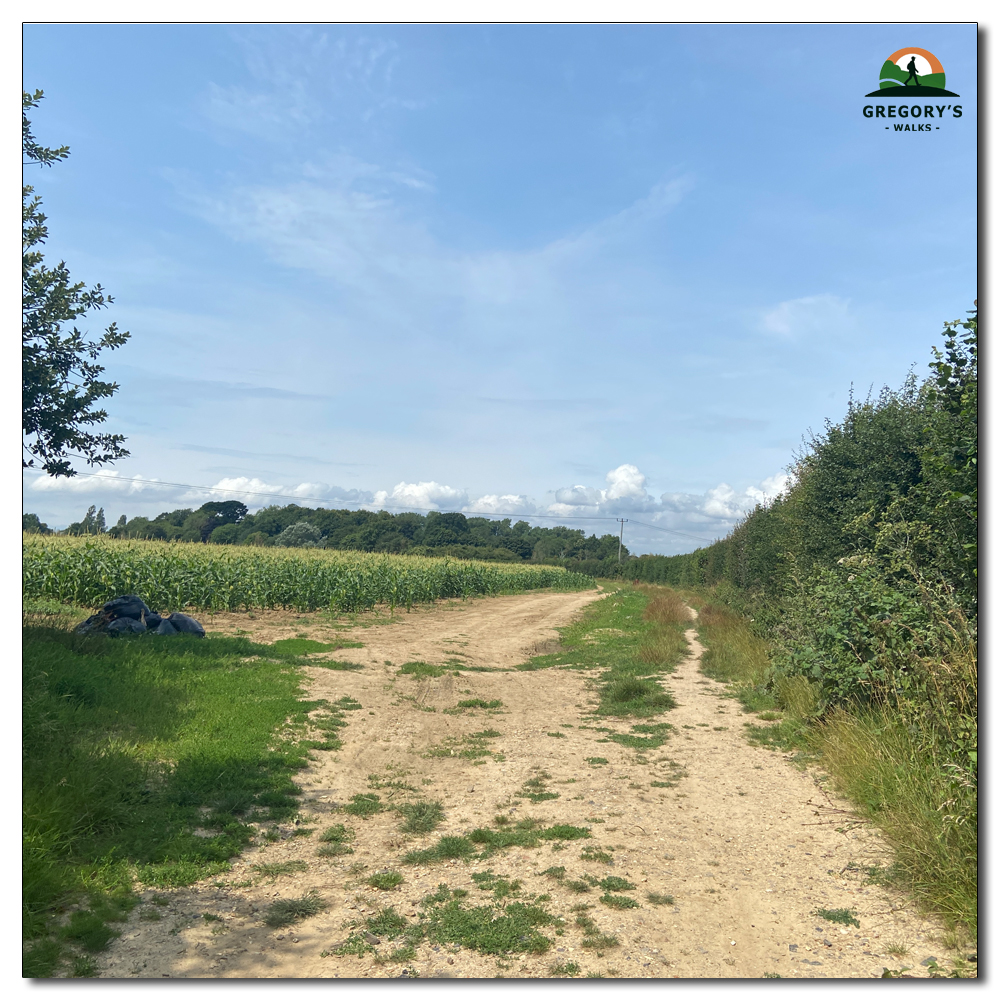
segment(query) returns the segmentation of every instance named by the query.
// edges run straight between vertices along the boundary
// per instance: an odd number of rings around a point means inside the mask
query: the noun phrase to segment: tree
[[[69,535],[98,534],[105,533],[106,522],[103,508],[97,510],[96,505],[90,505],[82,521],[70,524],[66,530]]]
[[[23,516],[23,531],[27,533],[38,534],[52,534],[51,530],[47,524],[40,521],[39,517],[33,513],[25,513]]]
[[[318,547],[322,541],[322,534],[318,528],[306,521],[302,521],[291,525],[282,531],[275,540],[275,545],[293,547]]]
[[[91,311],[104,308],[114,301],[98,284],[88,290],[82,282],[72,283],[64,260],[50,269],[38,247],[47,239],[46,217],[40,210],[41,201],[31,185],[22,184],[22,382],[24,467],[40,468],[53,477],[77,475],[70,463],[71,458],[84,458],[89,466],[101,465],[129,455],[121,434],[95,433],[87,429],[106,420],[106,410],[94,408],[99,400],[112,396],[119,385],[99,379],[105,368],[95,363],[102,349],[114,350],[129,340],[129,332],[120,332],[112,322],[98,341],[88,341],[74,325],[67,334],[62,327]],[[48,166],[69,156],[68,146],[50,149],[36,143],[26,111],[37,106],[44,95],[39,91],[22,94],[22,147],[26,165]]]

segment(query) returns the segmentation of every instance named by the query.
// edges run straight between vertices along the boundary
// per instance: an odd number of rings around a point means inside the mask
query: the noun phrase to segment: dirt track
[[[666,681],[679,706],[664,717],[677,728],[664,746],[646,756],[605,740],[581,719],[595,700],[586,674],[568,670],[510,671],[530,655],[554,648],[558,628],[599,594],[539,594],[448,603],[338,634],[365,644],[329,655],[365,665],[356,673],[308,667],[311,697],[355,697],[364,708],[352,713],[339,752],[316,752],[317,761],[302,775],[302,825],[318,828],[344,820],[357,831],[353,855],[318,858],[316,837],[295,836],[287,825],[279,841],[249,848],[224,878],[165,893],[166,907],[137,906],[118,941],[99,960],[105,978],[399,977],[405,967],[423,977],[546,977],[555,963],[576,962],[584,972],[643,978],[878,977],[885,966],[925,974],[922,960],[944,957],[939,929],[916,914],[905,899],[881,887],[864,885],[855,870],[887,860],[877,835],[780,754],[748,745],[741,734],[746,715],[697,669],[701,648],[690,629],[691,656]],[[550,894],[546,909],[567,919],[565,932],[545,955],[515,955],[502,963],[472,951],[423,943],[406,963],[377,964],[372,956],[325,956],[349,934],[344,925],[389,904],[413,920],[418,900],[444,882],[480,897],[470,873],[486,868],[524,883],[524,892]],[[497,813],[591,827],[594,840],[502,851],[485,863],[448,862],[416,867],[399,864],[402,853],[491,822]],[[400,779],[444,804],[446,820],[433,834],[404,836],[392,811],[359,820],[334,811],[356,793],[369,791],[369,776]],[[217,616],[210,629],[245,630],[266,641],[299,633],[327,641],[333,633],[311,617],[277,614]],[[567,877],[620,875],[636,884],[641,908],[614,911],[599,903],[600,890],[578,895],[542,872],[556,864],[567,867]],[[290,928],[273,930],[263,924],[260,912],[276,898],[298,897],[315,888],[330,905],[324,912]],[[504,758],[424,757],[428,748],[488,727],[502,732],[488,746]],[[584,948],[570,908],[582,902],[602,932],[616,935],[621,943],[598,954]],[[461,675],[422,679],[396,674],[400,664],[414,661],[462,663]],[[515,794],[541,769],[558,798],[534,805]],[[252,871],[252,863],[306,861],[308,870],[270,880]],[[367,888],[362,879],[389,866],[405,875],[403,885],[385,892]],[[468,697],[503,700],[500,711],[443,712]],[[854,910],[861,929],[815,917],[817,908]],[[613,852],[613,866],[580,860],[583,843]],[[651,905],[648,891],[675,897],[672,905]],[[886,953],[896,943],[911,949],[904,959]],[[588,765],[587,757],[608,759],[606,765]],[[393,789],[378,792],[391,804]]]

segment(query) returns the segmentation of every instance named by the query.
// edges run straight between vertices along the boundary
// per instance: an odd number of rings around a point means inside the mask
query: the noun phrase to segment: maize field
[[[95,608],[116,595],[138,593],[150,607],[160,610],[191,608],[206,611],[272,609],[359,611],[382,605],[407,607],[444,598],[500,595],[551,587],[566,591],[592,588],[593,579],[558,567],[405,556],[335,550],[240,547],[193,543],[114,539],[102,536],[48,536],[29,534],[24,535],[23,590],[24,599],[50,598]]]

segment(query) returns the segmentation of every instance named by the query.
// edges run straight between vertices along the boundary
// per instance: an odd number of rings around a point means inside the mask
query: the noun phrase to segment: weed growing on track
[[[315,894],[309,894],[303,897],[279,900],[272,904],[265,913],[264,922],[269,926],[275,928],[282,927],[317,914],[329,906],[322,898]]]
[[[458,757],[473,760],[491,756],[496,761],[504,761],[504,755],[490,750],[486,745],[486,741],[501,737],[501,732],[492,729],[488,729],[461,737],[454,737],[446,739],[442,744],[430,747],[424,755],[431,758],[446,757]]]
[[[442,676],[447,672],[447,668],[443,666],[430,664],[420,661],[405,663],[396,673],[400,675],[409,675],[419,679],[426,678],[437,678]]]
[[[574,977],[580,973],[581,967],[576,962],[568,962],[554,965],[549,972],[552,977],[561,976]]]
[[[611,908],[620,910],[632,908],[638,908],[640,904],[631,897],[607,893],[599,897],[600,901]]]
[[[636,885],[623,878],[616,876],[608,876],[598,883],[601,888],[608,892],[619,891],[627,891],[636,889]]]
[[[512,847],[534,848],[546,841],[563,841],[590,838],[590,829],[561,824],[545,828],[536,820],[526,817],[510,829],[505,825],[499,829],[477,828],[466,835],[453,835],[442,837],[437,844],[429,848],[410,852],[403,857],[406,864],[424,864],[445,860],[477,857],[481,859],[488,858],[497,851]],[[483,847],[481,853],[476,855],[476,845]]]
[[[444,810],[441,802],[431,801],[417,801],[399,805],[395,810],[405,819],[400,827],[401,831],[407,833],[426,833],[431,832],[438,827],[444,818]]]
[[[828,921],[848,926],[854,926],[860,928],[860,924],[854,911],[844,908],[838,909],[818,909],[812,912],[817,916]]]
[[[306,871],[308,866],[302,860],[291,860],[291,861],[271,863],[264,863],[251,865],[252,869],[262,875],[274,878],[283,875],[293,874],[299,872]]]
[[[535,767],[532,777],[525,781],[520,790],[514,796],[527,799],[535,804],[548,800],[553,800],[559,798],[559,793],[551,792],[546,789],[545,781],[551,779],[551,774]]]
[[[355,853],[347,842],[354,839],[355,835],[353,831],[348,828],[343,824],[335,824],[323,832],[318,839],[323,843],[317,850],[317,856],[338,856]]]
[[[430,848],[408,852],[403,859],[406,864],[425,864],[442,860],[459,859],[470,857],[475,854],[475,847],[467,837],[458,835],[453,835],[440,838],[437,844]]]
[[[352,796],[351,801],[342,807],[343,811],[355,816],[366,819],[385,809],[385,805],[383,804],[379,795],[372,793],[360,793]]]
[[[674,905],[675,900],[673,896],[668,894],[663,894],[655,892],[647,892],[646,897],[647,901],[654,905]]]
[[[588,949],[596,949],[599,958],[603,953],[603,951],[619,945],[618,938],[614,935],[605,934],[599,929],[594,920],[581,912],[574,921],[584,932],[582,947]]]
[[[394,888],[401,884],[404,880],[400,873],[393,871],[385,871],[387,872],[376,873],[370,876],[366,880],[366,884],[373,888],[381,890],[389,890]]]
[[[240,637],[139,636],[136,640],[76,635],[63,628],[30,624],[23,631],[23,930],[27,945],[23,968],[26,977],[47,977],[60,971],[63,940],[91,947],[114,932],[96,929],[122,919],[135,901],[133,880],[156,886],[182,886],[229,869],[229,862],[257,833],[257,826],[290,820],[299,809],[293,774],[307,764],[310,748],[335,745],[335,730],[344,723],[339,706],[303,701],[296,656]],[[58,929],[57,913],[76,907],[66,932]],[[307,738],[319,728],[322,740]],[[198,827],[212,835],[196,836]]]

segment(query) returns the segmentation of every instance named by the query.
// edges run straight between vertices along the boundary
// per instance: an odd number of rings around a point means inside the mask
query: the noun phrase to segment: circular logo
[[[925,49],[913,47],[900,49],[890,55],[883,64],[879,78],[879,92],[892,91],[892,96],[932,97],[937,96],[960,96],[945,89],[945,74],[943,66],[934,54]]]

